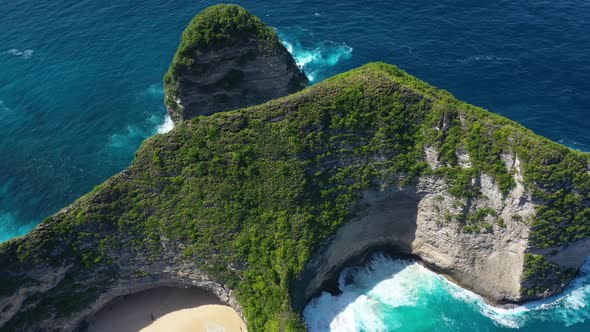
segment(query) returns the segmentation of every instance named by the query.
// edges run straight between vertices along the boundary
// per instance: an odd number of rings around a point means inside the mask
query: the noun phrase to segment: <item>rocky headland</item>
[[[169,114],[175,123],[201,115],[210,115],[215,113],[254,105],[291,94],[300,90],[307,86],[308,80],[295,63],[292,57],[280,42],[274,29],[265,25],[260,19],[238,6],[221,5],[208,8],[194,18],[182,35],[182,40],[171,65],[164,79],[165,93],[165,103]]]
[[[590,252],[590,157],[539,136],[515,122],[463,102],[389,64],[371,63],[292,94],[260,105],[189,119],[195,115],[248,106],[256,101],[248,99],[210,112],[190,111],[189,102],[179,102],[181,112],[173,116],[178,124],[170,133],[149,138],[138,151],[132,165],[48,219],[25,236],[0,244],[0,328],[7,331],[45,331],[84,330],[88,319],[116,297],[162,286],[197,287],[210,291],[244,317],[250,331],[305,331],[300,313],[309,299],[328,287],[344,266],[377,249],[419,257],[426,265],[496,303],[515,303],[549,296],[564,289]],[[168,90],[189,91],[191,85],[208,85],[209,77],[194,76],[187,87],[167,76]],[[214,52],[224,53],[246,34],[230,26],[230,38]],[[214,6],[203,17],[214,18],[224,12],[245,11],[237,6]],[[299,76],[300,72],[283,71],[278,80]],[[226,21],[218,19],[190,26],[219,25]],[[185,31],[181,47],[192,47]],[[290,56],[281,66],[293,69]],[[204,100],[214,100],[217,92],[210,92]],[[188,62],[201,62],[195,54]],[[261,99],[273,98],[263,93]]]

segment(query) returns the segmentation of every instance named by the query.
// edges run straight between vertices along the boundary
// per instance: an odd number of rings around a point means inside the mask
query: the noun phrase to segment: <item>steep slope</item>
[[[380,247],[421,257],[427,265],[496,302],[515,302],[546,296],[562,290],[589,253],[590,196],[589,157],[538,136],[514,122],[464,103],[390,65],[373,63],[335,77],[292,95],[258,106],[185,121],[168,134],[155,136],[143,144],[131,166],[38,226],[28,235],[0,245],[0,325],[6,330],[59,330],[83,325],[84,320],[115,296],[161,285],[191,285],[209,289],[245,316],[251,331],[304,330],[299,314],[308,299],[329,284],[344,264]]]
[[[264,24],[261,20],[237,5],[217,5],[208,8],[193,18],[183,34],[180,46],[164,79],[167,110],[175,123],[201,115],[210,115],[217,112],[230,110],[258,104],[296,92],[304,88],[308,82],[306,77],[296,65],[294,60],[279,40],[275,31]]]

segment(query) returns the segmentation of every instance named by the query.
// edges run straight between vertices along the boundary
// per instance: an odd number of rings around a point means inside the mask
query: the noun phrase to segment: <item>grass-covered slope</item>
[[[74,264],[78,270],[101,269],[116,276],[121,252],[151,252],[155,258],[163,243],[178,241],[185,244],[181,255],[236,291],[251,331],[299,330],[303,328],[299,316],[290,308],[289,283],[301,272],[313,251],[329,234],[354,216],[360,193],[364,190],[411,184],[423,175],[444,177],[451,183],[453,195],[465,198],[478,196],[478,188],[472,185],[471,178],[482,172],[493,175],[505,194],[515,185],[501,158],[502,154],[516,154],[520,160],[525,185],[543,204],[535,220],[523,220],[532,226],[532,242],[537,247],[554,246],[590,236],[590,176],[588,170],[589,157],[538,136],[514,122],[462,102],[390,65],[372,63],[322,82],[299,93],[258,106],[185,121],[168,134],[155,136],[143,144],[130,168],[97,188],[62,213],[50,218],[29,236],[0,245],[1,286],[0,297],[5,296],[27,281],[19,278],[37,266]],[[22,322],[31,317],[38,319],[62,304],[69,291],[63,291],[45,300],[43,310],[31,309],[20,314]],[[424,145],[433,146],[438,150],[443,167],[432,170],[425,161]],[[93,300],[97,295],[88,294],[58,313],[67,316]],[[457,159],[458,151],[468,151],[472,168],[461,168]],[[477,218],[464,217],[465,226]],[[75,293],[75,282],[68,290]]]
[[[249,76],[237,68],[232,70],[214,86],[200,86],[198,81],[201,76],[213,75],[215,71],[219,72],[221,68],[214,68],[231,61],[227,60],[220,62],[214,59],[226,57],[231,58],[236,51],[233,47],[253,47],[258,50],[244,53],[238,62],[243,65],[258,57],[270,57],[284,54],[287,67],[297,73],[292,84],[298,86],[304,87],[307,83],[305,76],[301,74],[294,61],[279,40],[276,31],[272,28],[266,25],[263,21],[240,6],[231,4],[221,4],[206,8],[192,19],[182,35],[180,44],[167,73],[164,78],[164,84],[166,92],[166,105],[172,112],[174,122],[180,121],[177,108],[181,107],[175,100],[186,97],[187,90],[192,93],[212,94],[218,90],[225,88],[230,89]],[[222,104],[227,101],[220,97],[216,104]],[[216,52],[223,49],[225,52]]]
[[[193,19],[183,33],[180,44],[172,63],[165,77],[165,82],[172,82],[176,80],[179,72],[190,67],[194,60],[201,53],[213,49],[218,49],[235,44],[249,38],[255,39],[261,47],[272,48],[279,43],[278,37],[275,31],[261,20],[240,6],[221,4],[206,8]]]

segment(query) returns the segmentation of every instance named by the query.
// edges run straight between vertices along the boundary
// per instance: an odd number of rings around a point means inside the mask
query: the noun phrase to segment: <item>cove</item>
[[[503,308],[490,305],[484,299],[470,291],[462,288],[451,282],[441,275],[431,271],[415,260],[397,258],[381,253],[374,253],[369,259],[366,265],[348,267],[339,274],[338,285],[341,294],[335,295],[325,292],[310,301],[304,311],[305,320],[311,332],[345,331],[451,331],[587,331],[590,308],[587,304],[590,300],[590,259],[583,265],[578,276],[562,294],[542,300],[530,302],[510,308]]]

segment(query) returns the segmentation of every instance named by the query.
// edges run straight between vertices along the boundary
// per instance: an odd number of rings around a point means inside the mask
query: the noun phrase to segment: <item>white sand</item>
[[[244,323],[238,315],[232,308],[222,304],[218,298],[203,290],[195,288],[182,288],[160,287],[115,299],[93,317],[90,321],[88,332],[135,332],[139,331],[146,332],[189,332],[234,332],[246,331]]]
[[[235,332],[246,331],[244,323],[235,311],[230,307],[222,305],[204,305],[196,308],[179,310],[168,314],[158,319],[153,323],[147,327],[141,330],[141,332],[167,332],[171,331],[180,332]]]

